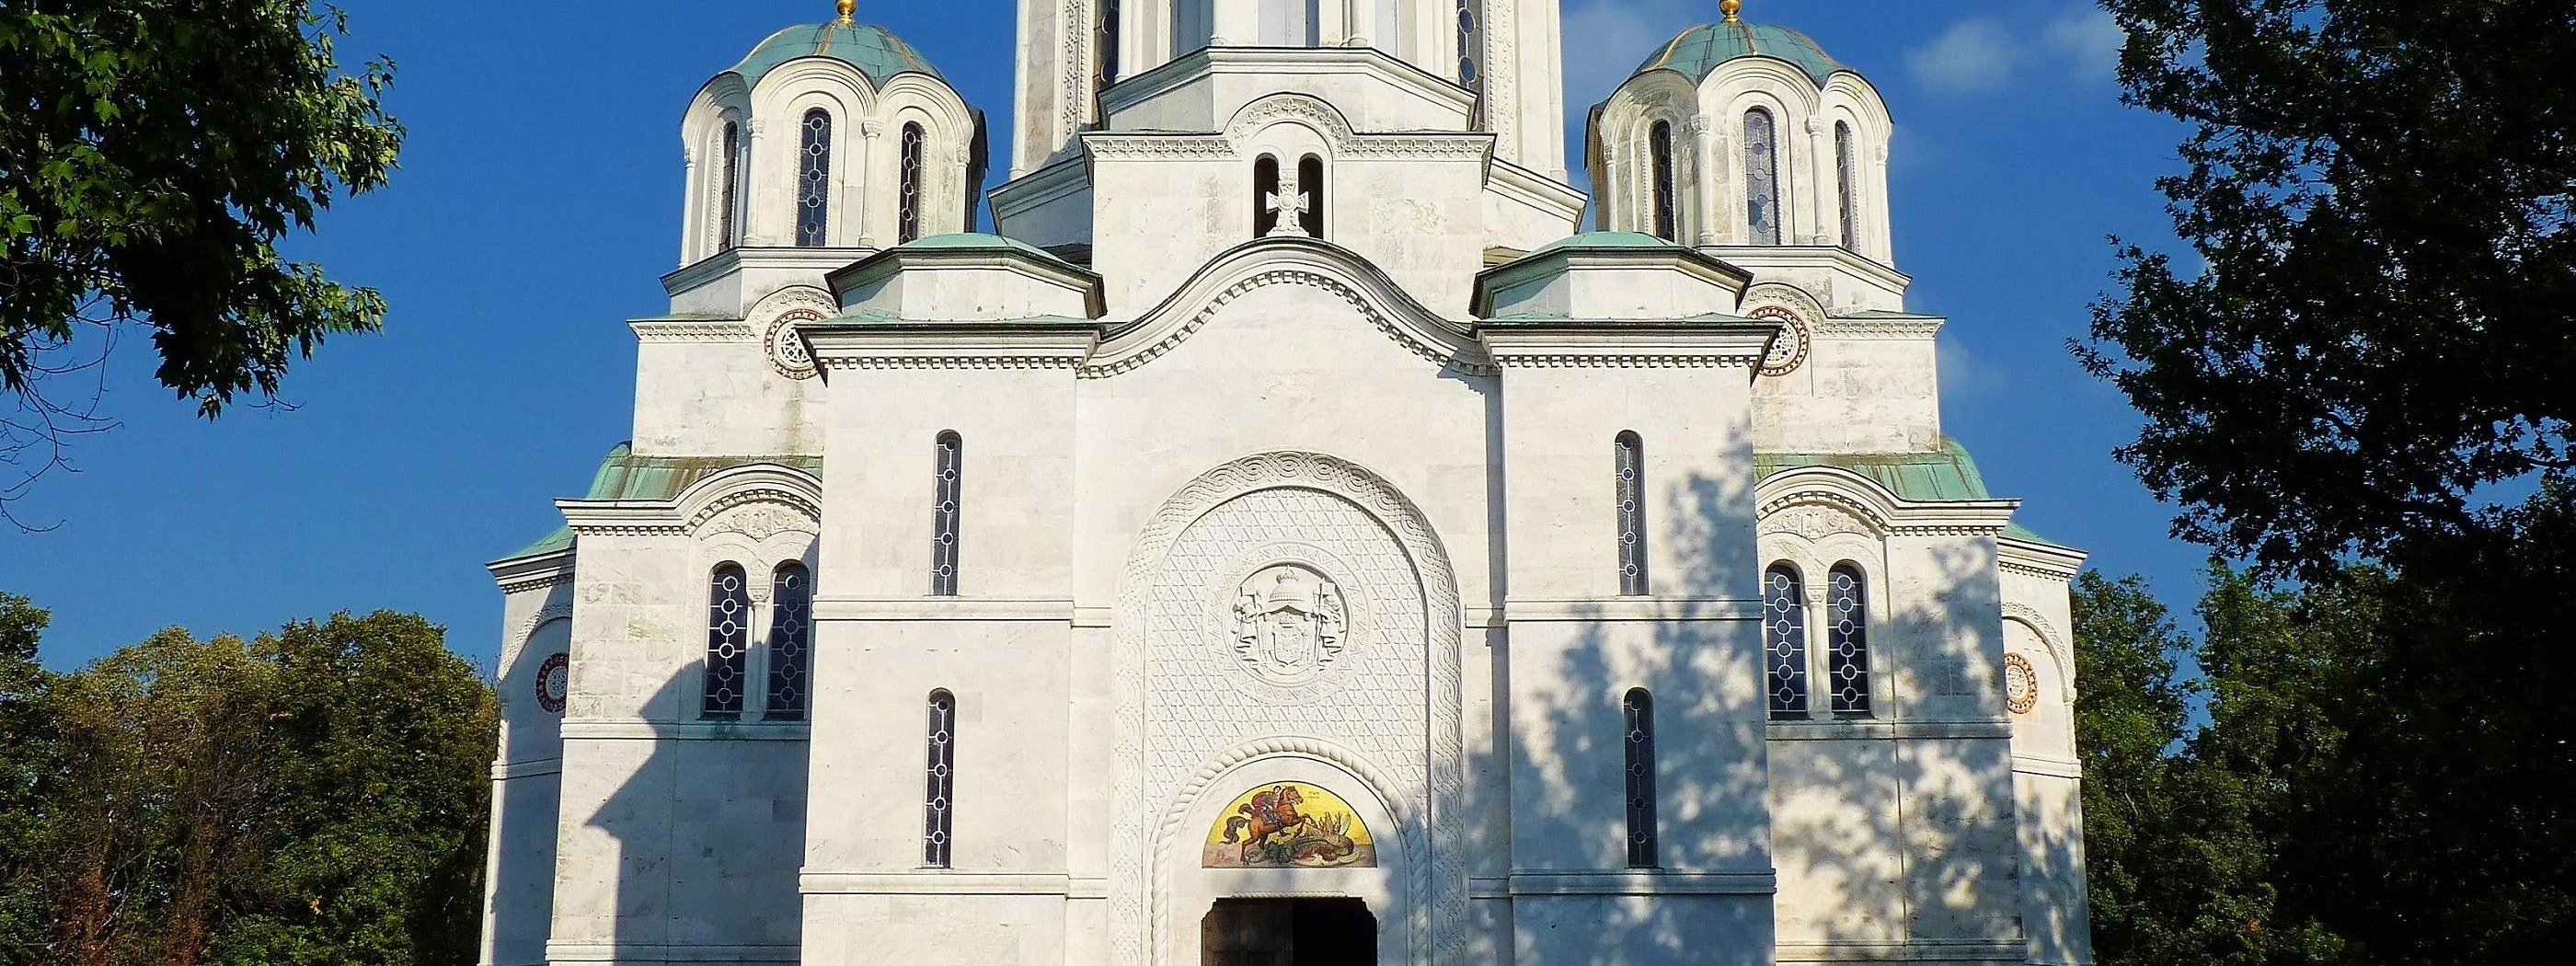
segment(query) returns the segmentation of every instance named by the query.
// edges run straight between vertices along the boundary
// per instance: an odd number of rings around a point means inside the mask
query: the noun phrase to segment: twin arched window
[[[898,193],[898,229],[899,243],[907,243],[923,237],[923,199],[925,168],[926,133],[918,123],[906,122],[900,134],[900,164]]]
[[[1620,592],[1622,596],[1643,596],[1651,593],[1648,579],[1644,505],[1644,457],[1641,438],[1635,432],[1623,432],[1616,438],[1614,481],[1618,518],[1618,546],[1620,569]]]
[[[927,703],[926,785],[923,845],[923,865],[932,868],[952,867],[957,707],[954,695],[945,689],[932,691]]]
[[[1672,127],[1669,121],[1657,121],[1650,130],[1649,144],[1654,235],[1666,241],[1678,241],[1678,213],[1675,168],[1675,151]]]
[[[749,574],[739,563],[725,562],[711,571],[707,643],[699,717],[712,720],[739,720],[749,708],[750,657],[752,653],[753,604]],[[803,562],[791,561],[780,565],[770,576],[772,610],[766,649],[767,681],[763,716],[771,720],[804,720],[811,701],[810,670],[813,636],[812,607],[814,578]]]
[[[797,246],[802,247],[822,247],[828,244],[831,157],[832,153],[833,119],[828,112],[817,107],[806,114],[800,127],[797,228]]]
[[[1627,822],[1627,859],[1630,869],[1650,869],[1659,867],[1657,800],[1657,768],[1652,697],[1645,689],[1636,689],[1628,692],[1623,701],[1624,741],[1624,779]]]
[[[1766,684],[1772,716],[1781,719],[1804,719],[1810,712],[1810,675],[1809,620],[1803,580],[1795,567],[1783,561],[1768,569],[1764,579]],[[1846,561],[1833,567],[1828,574],[1822,624],[1826,637],[1823,681],[1829,692],[1829,710],[1840,715],[1868,714],[1872,709],[1868,633],[1867,579],[1857,565]]]
[[[1748,243],[1756,245],[1782,245],[1778,136],[1775,118],[1767,109],[1755,108],[1744,116],[1744,131]]]
[[[932,596],[958,596],[960,530],[962,503],[962,437],[953,431],[940,433],[935,444],[935,476],[934,537],[931,580]]]
[[[1280,161],[1275,156],[1264,154],[1256,160],[1254,172],[1254,215],[1255,237],[1300,236],[1320,239],[1325,237],[1325,171],[1322,159],[1310,153],[1299,160],[1293,187],[1283,181]]]

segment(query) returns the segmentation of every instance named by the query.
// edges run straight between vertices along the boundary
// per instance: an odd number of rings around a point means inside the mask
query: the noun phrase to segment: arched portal
[[[1459,831],[1464,772],[1459,720],[1461,615],[1453,570],[1419,509],[1382,477],[1345,461],[1309,453],[1271,453],[1238,460],[1202,475],[1168,501],[1139,537],[1122,582],[1116,624],[1115,828],[1110,893],[1115,960],[1173,966],[1202,961],[1203,918],[1216,898],[1366,898],[1377,922],[1382,963],[1447,962],[1466,925],[1466,879]],[[1262,817],[1246,794],[1299,783],[1329,793],[1349,814],[1292,828],[1271,841],[1285,849],[1268,864],[1238,855],[1233,865],[1208,861],[1211,833],[1230,813]],[[1339,839],[1363,825],[1374,842],[1373,866],[1348,861]],[[1273,830],[1297,824],[1303,816],[1271,815]],[[1323,840],[1311,853],[1297,842]]]

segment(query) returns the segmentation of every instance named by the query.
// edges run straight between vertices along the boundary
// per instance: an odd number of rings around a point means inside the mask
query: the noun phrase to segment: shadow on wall
[[[665,720],[650,725],[658,740],[587,740],[579,753],[589,788],[616,787],[590,807],[581,777],[567,771],[564,812],[584,817],[565,823],[566,841],[557,879],[557,943],[613,943],[616,961],[691,958],[682,951],[698,946],[740,950],[739,962],[797,963],[803,912],[797,874],[803,863],[807,778],[807,742],[775,739],[780,725],[706,722],[681,725]],[[693,661],[643,705],[667,717],[700,702],[701,663]],[[768,739],[709,740],[721,729]],[[575,840],[605,854],[580,856]]]
[[[1615,895],[1516,898],[1513,907],[1520,958],[1560,966],[1660,961],[1768,963],[1810,957],[1801,947],[1902,943],[2019,945],[2017,869],[2009,738],[1896,740],[1851,721],[1816,721],[1807,740],[1772,740],[1759,607],[1761,569],[1749,524],[1752,482],[1693,476],[1648,529],[1674,545],[1650,580],[1664,610],[1687,619],[1616,623],[1610,606],[1586,606],[1564,623],[1515,623],[1508,643],[1495,631],[1494,748],[1471,750],[1470,769],[1482,786],[1506,790],[1514,815],[1491,803],[1471,803],[1470,856],[1476,877],[1621,870],[1629,867],[1628,720],[1622,701],[1636,688],[1652,693],[1653,865],[1664,875],[1779,872],[1776,897],[1731,878],[1736,894],[1694,894],[1650,901]],[[1870,672],[1880,679],[1869,721],[2000,721],[2001,622],[1992,558],[1966,538],[1944,538],[1957,547],[1892,557],[1904,580],[1891,580],[1886,561],[1861,561],[1877,585],[1869,624]],[[1821,640],[1809,641],[1814,668],[1823,666]]]

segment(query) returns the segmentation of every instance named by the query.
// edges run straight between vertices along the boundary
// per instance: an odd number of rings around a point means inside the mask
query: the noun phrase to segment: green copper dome
[[[901,73],[918,72],[941,78],[939,72],[910,45],[881,27],[866,24],[831,21],[787,28],[762,41],[732,72],[740,75],[747,85],[757,86],[769,72],[791,61],[811,57],[829,57],[848,63],[864,74],[872,84],[880,86]]]
[[[1695,82],[1704,80],[1722,64],[1742,58],[1765,57],[1786,62],[1800,69],[1821,89],[1835,73],[1848,71],[1805,34],[1790,28],[1773,25],[1735,22],[1702,25],[1683,32],[1638,68],[1637,74],[1659,69],[1673,70],[1689,77]]]

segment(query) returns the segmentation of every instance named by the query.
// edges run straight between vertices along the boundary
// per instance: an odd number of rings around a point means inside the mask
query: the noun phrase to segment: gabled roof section
[[[820,456],[637,456],[629,443],[620,443],[606,455],[583,499],[593,501],[670,501],[707,476],[733,468],[753,464],[778,464],[819,476],[822,461]],[[561,527],[532,545],[499,558],[498,562],[557,552],[573,547],[573,534],[569,527]]]
[[[1905,500],[1919,502],[1981,501],[1994,499],[1972,456],[1957,440],[1944,436],[1937,450],[1927,452],[1838,454],[1757,453],[1756,458],[1757,479],[1766,479],[1786,472],[1814,467],[1831,467],[1851,471],[1875,481]],[[2052,546],[2064,546],[2043,537],[2016,522],[2005,529],[2003,537]]]

